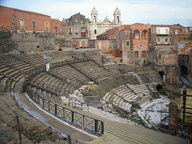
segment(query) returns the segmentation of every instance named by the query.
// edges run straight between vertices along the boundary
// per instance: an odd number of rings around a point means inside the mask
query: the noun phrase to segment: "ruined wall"
[[[56,50],[56,52],[59,48],[64,47],[64,42],[62,41],[65,41],[64,36],[59,35],[55,35],[47,32],[39,33],[23,33],[11,35],[9,32],[3,33],[1,31],[0,36],[0,51],[1,53],[5,53],[9,52],[13,50],[22,51],[29,53],[35,53],[38,45],[40,47],[40,51],[45,51]]]
[[[157,45],[155,48],[154,54],[156,57],[156,62],[158,65],[167,66],[177,66],[178,64],[178,53],[177,46],[175,45]]]
[[[169,130],[175,134],[176,134],[179,129],[179,122],[180,118],[179,113],[180,113],[178,107],[179,102],[178,100],[174,100],[170,102],[169,107]]]
[[[14,49],[16,49],[16,45],[14,41],[14,40],[11,39],[12,35],[10,32],[4,32],[0,31],[0,54],[6,53],[12,51]]]
[[[168,84],[172,84],[170,85],[175,84],[179,81],[180,78],[179,75],[180,71],[178,66],[177,65],[175,66],[157,66],[156,64],[155,68],[156,70],[160,72],[160,71],[164,72],[165,76],[165,82]]]

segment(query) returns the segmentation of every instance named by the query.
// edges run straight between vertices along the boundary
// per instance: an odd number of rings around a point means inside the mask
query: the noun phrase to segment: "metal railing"
[[[35,92],[29,89],[31,88],[27,87],[26,90],[26,91],[31,99],[43,109],[47,111],[58,118],[73,125],[74,126],[82,129],[88,132],[99,136],[103,134],[104,134],[104,123],[101,121],[79,113],[69,109],[59,104],[52,102],[49,100],[45,99]]]

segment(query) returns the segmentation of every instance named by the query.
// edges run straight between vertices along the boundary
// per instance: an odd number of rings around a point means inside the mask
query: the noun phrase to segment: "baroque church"
[[[95,37],[103,33],[109,29],[122,25],[121,17],[121,13],[119,9],[117,7],[115,10],[113,16],[114,14],[114,19],[115,20],[111,21],[106,17],[102,22],[98,22],[98,12],[95,8],[95,6],[91,12],[91,16],[90,31],[90,39],[94,40],[95,39],[97,38]]]

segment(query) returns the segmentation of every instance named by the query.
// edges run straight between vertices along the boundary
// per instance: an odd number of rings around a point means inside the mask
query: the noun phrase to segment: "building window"
[[[86,27],[82,27],[81,30],[81,32],[85,32],[86,34],[87,29],[86,31]]]
[[[49,30],[49,23],[47,22],[45,22],[45,31],[48,32]]]
[[[142,51],[142,57],[146,57],[146,51]]]
[[[142,39],[147,39],[147,30],[143,30],[142,33]]]
[[[175,35],[178,35],[178,29],[175,29]]]
[[[129,50],[127,53],[127,58],[131,58],[131,54]]]
[[[94,16],[94,23],[96,23],[96,16]]]
[[[171,37],[170,40],[169,38],[170,42],[172,41]]]
[[[133,35],[133,39],[137,39],[136,40],[140,39],[140,34],[139,30],[134,30]]]
[[[111,42],[111,48],[114,49],[115,45],[115,43],[113,42]]]
[[[24,19],[20,19],[20,31],[24,31],[25,30]]]
[[[160,42],[160,38],[157,38],[157,42]]]
[[[69,28],[69,34],[72,34],[72,28]]]
[[[58,32],[58,28],[59,27],[55,26],[55,34],[59,33]]]
[[[130,45],[129,41],[127,41],[126,44],[127,46]]]
[[[76,24],[78,21],[78,19],[75,19]]]
[[[165,33],[168,34],[168,29],[165,29]]]
[[[158,59],[161,59],[161,55],[158,55]]]
[[[138,58],[138,51],[135,51],[134,53],[134,57],[137,58]]]
[[[119,23],[120,22],[119,17],[118,15],[117,17],[117,22]]]
[[[168,38],[165,38],[165,42],[168,42]]]
[[[97,34],[97,30],[95,28],[94,33],[95,34]]]
[[[75,31],[75,33],[78,34],[78,28],[76,26]]]
[[[36,32],[36,21],[32,21],[32,31],[35,32]]]

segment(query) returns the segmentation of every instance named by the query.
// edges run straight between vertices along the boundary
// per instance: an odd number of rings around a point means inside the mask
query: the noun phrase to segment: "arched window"
[[[55,26],[55,34],[59,33],[58,32],[58,28],[59,27]]]
[[[69,34],[72,34],[72,28],[69,28]]]
[[[133,39],[137,39],[136,40],[140,39],[140,34],[139,30],[134,30],[133,35]]]
[[[24,19],[20,19],[20,31],[24,31],[25,30]]]
[[[97,34],[97,30],[95,28],[94,33],[95,34]]]
[[[134,57],[137,58],[138,58],[138,51],[135,51],[134,53]]]
[[[94,23],[96,23],[96,16],[94,16]]]
[[[147,30],[143,30],[142,33],[142,39],[147,39],[148,38],[147,35],[148,34]]]
[[[44,23],[45,27],[45,31],[48,32],[49,30],[49,23],[47,22]]]
[[[119,16],[117,16],[117,21],[119,24],[120,21]]]

